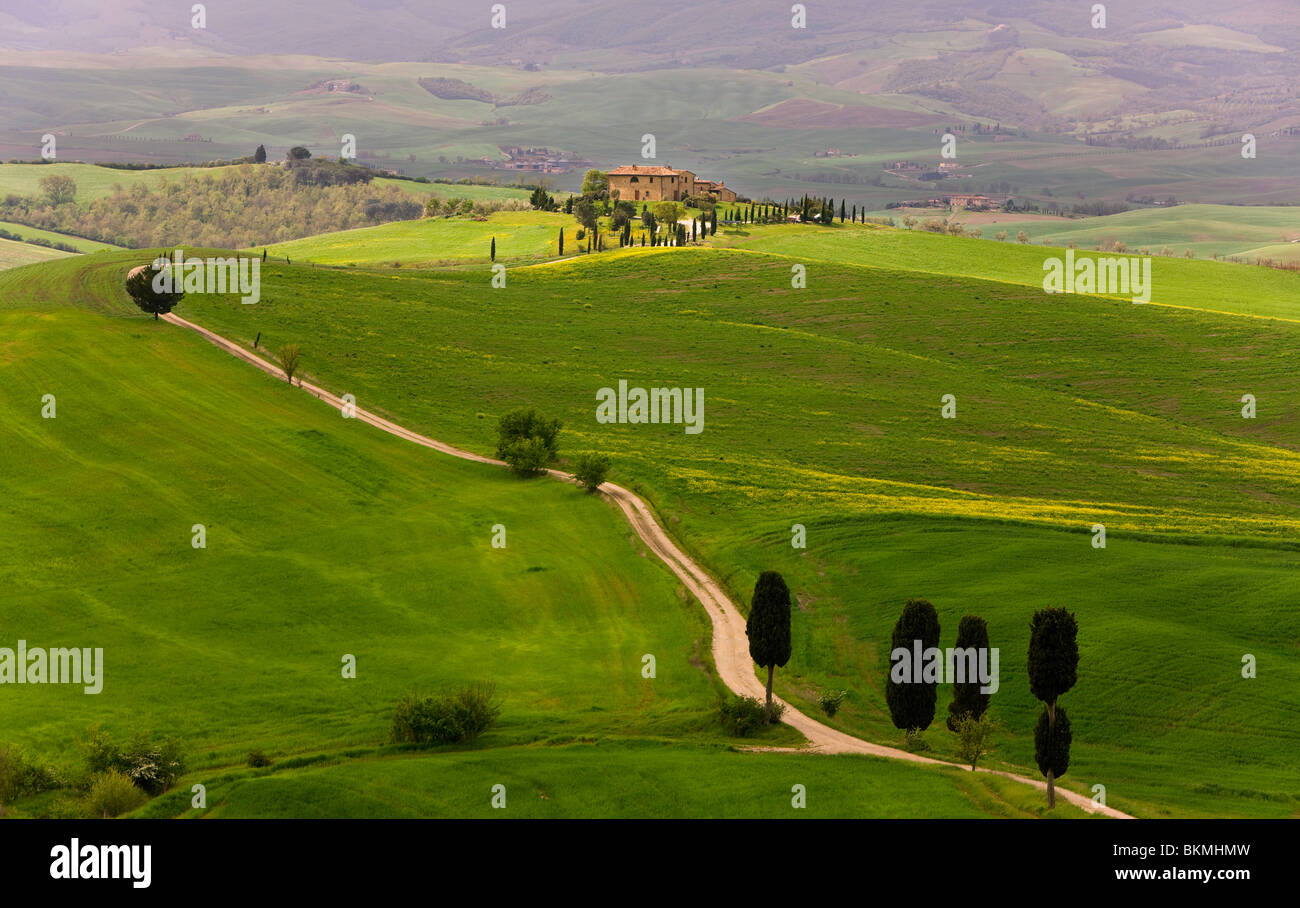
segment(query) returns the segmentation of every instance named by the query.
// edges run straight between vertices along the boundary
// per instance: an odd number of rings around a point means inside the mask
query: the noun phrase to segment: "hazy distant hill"
[[[1118,42],[1137,34],[1188,25],[1217,26],[1291,50],[1300,49],[1300,8],[1291,0],[1239,0],[1228,5],[1217,0],[1126,0],[1109,4],[1110,18],[1105,33],[1091,28],[1090,4],[1073,0],[970,0],[964,3],[929,0],[819,0],[807,3],[807,29],[792,29],[789,2],[737,0],[651,5],[633,0],[508,0],[506,29],[490,28],[491,4],[388,0],[226,0],[208,3],[206,31],[191,28],[190,3],[169,4],[166,12],[150,0],[49,0],[41,3],[11,4],[0,12],[0,46],[17,50],[120,52],[139,47],[176,44],[238,55],[290,53],[385,61],[474,58],[474,62],[498,63],[516,59],[606,56],[615,68],[646,67],[684,62],[758,68],[868,49],[874,40],[917,30],[966,30],[1015,21],[1057,36],[1076,38],[1080,55],[1095,54],[1091,41]],[[1142,54],[1135,54],[1133,64],[1142,67]]]

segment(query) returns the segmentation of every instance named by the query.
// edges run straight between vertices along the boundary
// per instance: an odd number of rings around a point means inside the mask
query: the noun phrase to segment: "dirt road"
[[[756,675],[749,654],[745,619],[717,582],[674,544],[643,500],[622,486],[606,482],[599,489],[617,504],[644,543],[662,560],[704,607],[713,625],[713,654],[718,675],[734,693],[761,698],[765,696],[765,688]],[[899,749],[867,742],[825,725],[786,703],[782,721],[799,731],[810,743],[809,750],[825,753],[855,753],[970,770]],[[504,462],[469,452],[414,432],[356,406],[354,418],[409,441],[466,460],[504,467]],[[170,313],[161,317],[170,323],[195,331],[215,345],[282,381],[286,377],[279,367],[207,329]],[[1133,818],[1115,809],[1096,805],[1090,798],[1057,786],[1057,796],[1085,810],[1117,818]],[[342,411],[346,405],[341,398],[313,384],[299,381],[297,386]],[[1045,792],[1045,781],[994,770],[980,769],[1036,788]],[[547,470],[552,477],[576,483],[572,475],[556,470]]]

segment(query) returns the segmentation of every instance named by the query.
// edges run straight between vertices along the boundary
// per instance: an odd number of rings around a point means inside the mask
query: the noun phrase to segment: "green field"
[[[771,753],[745,753],[686,745],[620,742],[454,752],[434,755],[367,755],[336,764],[279,770],[238,770],[208,778],[209,809],[191,810],[187,791],[161,798],[140,813],[146,817],[197,816],[225,818],[501,818],[795,818],[1038,817],[1049,815],[1038,791],[1013,781],[951,769],[938,770],[872,757]],[[1067,818],[1088,816],[1080,809],[1062,801],[1050,815]],[[489,806],[494,785],[505,785],[507,802],[502,810]],[[807,800],[803,809],[792,807],[792,787],[803,784]]]
[[[489,261],[492,237],[497,239],[497,261],[536,261],[556,256],[559,231],[564,228],[569,249],[577,247],[576,232],[578,228],[571,216],[537,211],[496,212],[483,222],[462,218],[425,218],[309,237],[269,247],[269,255],[308,263],[334,265],[389,265],[396,262],[406,266],[422,266]]]
[[[512,816],[785,816],[793,783],[808,786],[812,816],[1041,816],[1041,795],[1014,781],[872,759],[733,753],[711,714],[719,691],[709,660],[709,629],[701,609],[643,549],[614,508],[565,484],[521,481],[498,469],[458,461],[351,422],[301,392],[251,369],[187,332],[133,312],[119,286],[124,273],[145,251],[74,259],[0,274],[0,368],[4,381],[0,469],[7,506],[0,518],[0,568],[7,591],[0,624],[31,645],[100,645],[106,653],[104,691],[93,697],[64,686],[5,688],[0,739],[74,773],[76,739],[95,721],[123,738],[131,731],[180,734],[189,752],[189,770],[172,793],[143,807],[142,816],[187,815],[191,784],[205,783],[212,816],[481,816],[483,781],[510,785]],[[473,748],[433,754],[383,745],[393,701],[403,693],[487,677],[496,682],[504,704],[503,720]],[[51,793],[5,808],[13,815],[39,815],[55,798]],[[251,749],[264,749],[276,765],[255,771],[241,764]],[[795,745],[799,736],[776,727],[753,743]],[[508,527],[505,550],[488,545],[494,523]],[[357,679],[339,674],[342,654],[357,656]],[[657,678],[641,678],[641,656],[657,656]],[[57,399],[56,419],[39,417],[45,393]],[[190,545],[195,522],[207,527],[207,548]]]
[[[1028,617],[1035,608],[1063,603],[1081,615],[1080,684],[1066,699],[1076,732],[1069,786],[1107,785],[1111,805],[1142,815],[1293,815],[1300,779],[1289,756],[1300,736],[1300,676],[1290,655],[1300,627],[1288,603],[1295,597],[1300,465],[1300,402],[1292,391],[1298,337],[1293,322],[1089,297],[1050,298],[1021,284],[1037,280],[1043,249],[898,231],[774,227],[737,232],[726,239],[780,252],[641,249],[510,271],[506,290],[491,289],[485,271],[367,274],[274,265],[264,272],[263,304],[253,307],[195,298],[180,311],[243,343],[301,343],[316,380],[410,426],[473,450],[491,452],[491,418],[514,406],[533,405],[566,421],[565,450],[608,452],[616,476],[652,500],[670,529],[745,602],[759,569],[780,568],[800,598],[792,663],[776,676],[781,694],[811,710],[821,687],[848,687],[850,699],[833,724],[882,742],[897,742],[880,694],[889,629],[906,597],[928,595],[939,609],[948,640],[963,612],[982,614],[1003,654],[1004,683],[994,709],[1010,730],[998,755],[1033,775],[1031,730],[1037,709],[1022,677]],[[1295,274],[1206,262],[1159,261],[1156,298],[1296,315]],[[600,425],[594,421],[595,391],[625,378],[631,385],[703,387],[709,395],[705,432],[689,437],[677,426]],[[1271,301],[1228,296],[1237,279],[1278,290]],[[808,252],[808,289],[790,290],[790,255]],[[1271,668],[1251,682],[1239,677],[1245,652]],[[808,551],[788,545],[795,522],[809,527]],[[929,733],[938,753],[951,753],[951,736],[939,725]],[[940,397],[957,395],[959,419],[940,419]],[[1243,393],[1258,397],[1259,418],[1241,419]],[[1089,528],[1106,525],[1109,547],[1093,549]],[[977,268],[1015,281],[975,280]]]
[[[1076,297],[1068,295],[1049,296],[1043,293],[1044,261],[1049,257],[1064,258],[1065,248],[997,241],[986,228],[984,239],[949,237],[926,232],[846,224],[827,231],[798,224],[746,228],[720,229],[710,244],[784,256],[791,262],[849,263],[874,268],[904,270],[1021,287],[1025,298],[1046,305],[1071,306]],[[1152,303],[1279,319],[1300,319],[1300,277],[1297,273],[1255,266],[1155,256],[1152,262]],[[1076,256],[1102,256],[1112,254],[1077,251]],[[1132,249],[1124,255],[1138,256]]]
[[[83,253],[89,253],[101,250],[120,248],[110,244],[75,236],[39,229],[22,224],[0,221],[0,228],[10,233],[21,237],[25,240],[32,239],[42,239],[50,242],[61,243],[71,246]]]
[[[1140,209],[1102,217],[1061,220],[1017,220],[1014,214],[1000,215],[995,224],[979,223],[986,239],[1005,229],[1012,238],[1022,229],[1033,243],[1063,246],[1073,242],[1084,248],[1095,248],[1107,240],[1125,242],[1131,251],[1148,246],[1154,253],[1167,246],[1179,257],[1189,248],[1196,257],[1239,256],[1248,260],[1269,255],[1251,250],[1272,244],[1289,244],[1300,237],[1300,208],[1215,205],[1180,205],[1170,208]]]
[[[0,270],[40,262],[69,257],[74,254],[63,251],[19,241],[4,239],[0,239]]]

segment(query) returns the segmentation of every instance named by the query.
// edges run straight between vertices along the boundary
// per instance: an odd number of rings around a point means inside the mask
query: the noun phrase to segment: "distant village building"
[[[992,207],[995,203],[992,199],[983,195],[969,195],[961,194],[949,196],[949,203],[952,208],[978,209]]]
[[[655,165],[625,165],[608,171],[610,193],[617,191],[620,199],[630,201],[679,201],[692,196],[711,195],[719,201],[729,202],[736,200],[737,194],[721,181],[700,180],[690,171]]]

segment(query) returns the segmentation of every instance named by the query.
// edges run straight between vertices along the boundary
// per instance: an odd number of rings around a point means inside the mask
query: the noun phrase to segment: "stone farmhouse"
[[[731,202],[737,199],[735,191],[725,187],[723,182],[698,179],[693,172],[655,165],[624,165],[609,171],[607,175],[611,194],[617,192],[620,200],[631,201],[679,201],[692,196],[710,195],[720,202]]]

